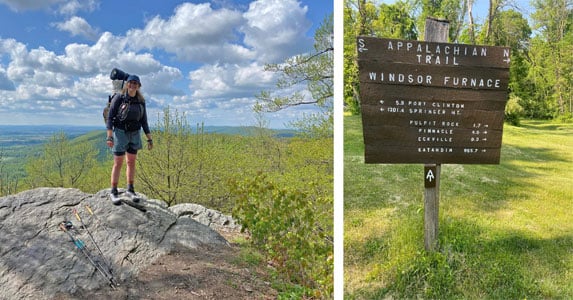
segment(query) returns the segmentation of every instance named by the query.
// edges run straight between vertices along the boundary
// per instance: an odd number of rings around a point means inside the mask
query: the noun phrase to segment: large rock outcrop
[[[224,247],[228,242],[208,225],[227,227],[232,231],[239,228],[232,218],[196,205],[185,205],[169,208],[161,201],[144,198],[146,213],[127,205],[114,206],[108,199],[108,189],[94,194],[87,194],[75,189],[53,188],[39,188],[10,196],[0,198],[0,299],[50,298],[60,294],[71,294],[103,288],[108,288],[108,281],[96,271],[89,261],[71,241],[69,236],[58,227],[62,221],[71,221],[77,230],[77,234],[97,260],[111,262],[114,279],[120,283],[152,263],[163,255],[178,247],[196,248],[203,245]],[[73,209],[77,210],[103,253],[103,258],[95,247],[81,224],[74,216]],[[95,216],[90,215],[86,205],[91,208]]]

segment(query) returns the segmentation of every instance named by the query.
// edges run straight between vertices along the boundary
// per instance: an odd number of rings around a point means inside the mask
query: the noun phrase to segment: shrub
[[[519,104],[521,102],[521,98],[517,96],[512,94],[510,97],[505,109],[505,122],[515,126],[520,126],[520,118],[524,115],[524,111],[523,107]]]
[[[333,290],[333,237],[331,224],[321,222],[324,215],[328,215],[332,218],[332,200],[331,196],[314,195],[290,186],[280,185],[267,178],[267,176],[260,173],[256,177],[240,182],[232,182],[233,194],[237,196],[234,215],[251,235],[253,243],[265,252],[268,259],[279,275],[290,282],[305,287],[304,292],[305,296],[331,298]]]

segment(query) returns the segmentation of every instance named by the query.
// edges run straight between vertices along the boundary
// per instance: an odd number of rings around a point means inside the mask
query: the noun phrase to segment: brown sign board
[[[360,60],[365,60],[392,63],[401,63],[415,65],[450,66],[468,67],[505,68],[509,67],[510,52],[508,47],[499,47],[443,43],[406,40],[388,39],[364,36],[357,37],[357,49]]]
[[[421,163],[428,164],[451,163],[476,164],[499,164],[505,105],[507,101],[507,89],[509,78],[509,49],[505,47],[482,46],[362,37],[357,38],[360,92],[366,163]]]

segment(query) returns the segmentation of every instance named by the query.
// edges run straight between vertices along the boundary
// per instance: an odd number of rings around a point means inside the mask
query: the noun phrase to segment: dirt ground
[[[264,268],[241,265],[239,257],[239,248],[235,245],[230,246],[218,249],[205,247],[197,249],[179,249],[163,257],[139,273],[137,277],[124,282],[119,282],[120,286],[114,290],[107,287],[95,292],[85,292],[78,295],[61,297],[57,299],[167,299],[171,300],[178,299],[273,299],[277,298],[277,292],[270,286]]]

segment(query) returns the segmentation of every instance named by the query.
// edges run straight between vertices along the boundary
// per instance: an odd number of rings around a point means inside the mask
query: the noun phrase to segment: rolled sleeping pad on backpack
[[[126,73],[121,70],[117,68],[113,68],[110,74],[110,79],[113,80],[120,80],[124,81],[128,78],[130,74]]]

